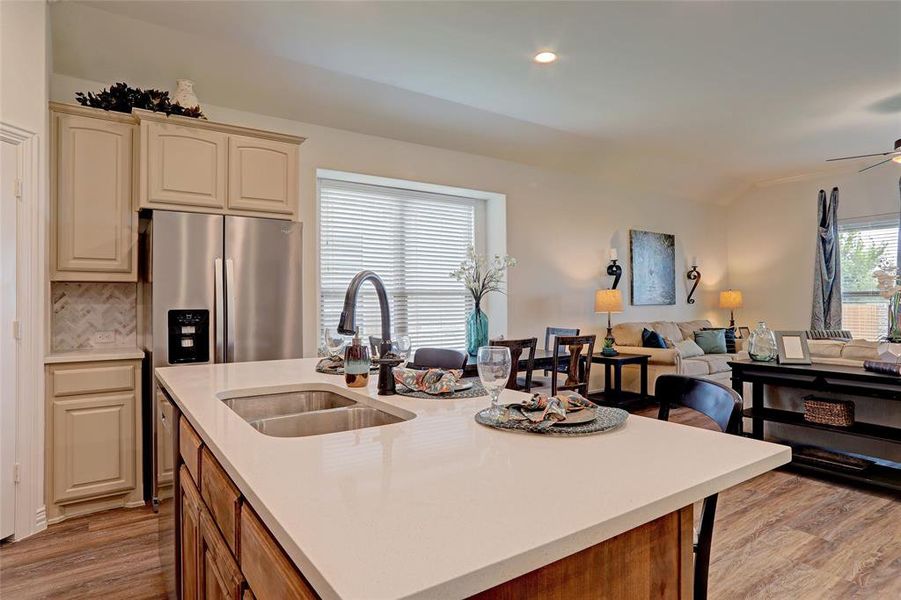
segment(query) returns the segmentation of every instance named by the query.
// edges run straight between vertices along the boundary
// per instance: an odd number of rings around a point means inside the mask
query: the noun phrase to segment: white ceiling
[[[617,182],[642,182],[645,187],[700,200],[727,201],[752,183],[821,170],[827,157],[889,150],[901,130],[901,2],[592,3],[536,2],[160,2],[59,2],[52,7],[54,71],[96,81],[131,80],[170,88],[175,77],[194,78],[199,96],[210,103],[586,174]],[[541,67],[529,61],[534,51],[547,48],[560,53],[559,62]]]

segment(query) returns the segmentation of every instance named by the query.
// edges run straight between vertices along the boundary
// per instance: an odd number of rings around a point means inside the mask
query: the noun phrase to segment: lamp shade
[[[623,312],[623,299],[621,290],[615,289],[602,289],[596,291],[595,298],[595,313],[610,312]]]
[[[738,290],[731,290],[721,291],[720,294],[719,304],[720,308],[729,309],[733,309],[742,308],[743,304],[742,292]]]

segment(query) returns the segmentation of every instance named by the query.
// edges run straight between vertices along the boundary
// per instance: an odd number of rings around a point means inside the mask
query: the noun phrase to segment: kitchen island
[[[315,372],[316,359],[159,368],[155,376],[205,448],[316,594],[324,598],[462,598],[485,592],[492,597],[520,597],[572,593],[580,579],[578,564],[562,560],[577,553],[586,561],[581,571],[603,573],[605,559],[614,562],[621,582],[647,581],[646,591],[621,591],[617,597],[691,597],[691,504],[791,461],[788,447],[631,415],[624,428],[592,437],[562,438],[497,431],[475,424],[474,414],[488,404],[488,398],[446,400],[376,395],[374,377],[368,389],[347,389],[342,378]],[[396,423],[329,434],[300,437],[274,437],[257,430],[222,401],[231,398],[313,389],[333,392],[395,416]],[[504,391],[501,402],[513,402],[526,397],[522,392]],[[240,539],[231,552],[243,562]],[[605,576],[604,583],[612,591],[618,584]],[[527,579],[546,570],[550,577]]]

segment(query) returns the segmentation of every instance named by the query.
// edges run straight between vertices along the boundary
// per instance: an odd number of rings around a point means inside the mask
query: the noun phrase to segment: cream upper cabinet
[[[149,207],[224,209],[225,205],[227,180],[228,136],[224,133],[164,123],[141,121],[142,150],[141,165],[141,205]]]
[[[299,190],[299,147],[304,138],[232,125],[178,116],[168,116],[143,110],[134,110],[133,115],[140,124],[140,178],[137,208],[153,208],[286,219],[294,219],[297,213]]]
[[[132,209],[134,144],[136,127],[129,116],[92,109],[75,109],[65,112],[54,109],[52,113],[51,175],[52,199],[51,236],[51,279],[70,281],[136,281],[136,266],[137,216]]]
[[[297,204],[298,188],[298,145],[270,140],[237,135],[230,135],[229,140],[229,164],[228,209],[276,213],[288,215],[293,213]]]

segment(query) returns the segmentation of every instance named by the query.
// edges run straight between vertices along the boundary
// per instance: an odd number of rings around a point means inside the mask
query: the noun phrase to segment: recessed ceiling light
[[[556,53],[549,51],[543,51],[536,54],[533,58],[534,62],[542,64],[546,64],[551,63],[557,60],[558,56]]]

